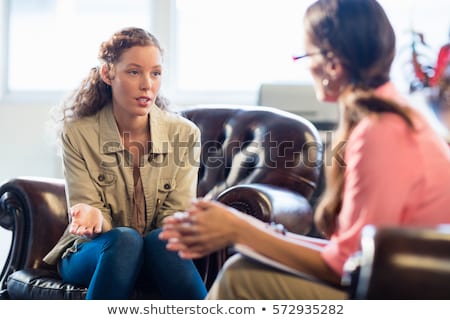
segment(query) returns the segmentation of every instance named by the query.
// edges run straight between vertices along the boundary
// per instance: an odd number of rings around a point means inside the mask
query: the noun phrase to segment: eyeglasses
[[[323,50],[319,51],[310,53],[306,53],[302,55],[296,56],[292,56],[293,61],[295,61],[308,57],[321,54],[326,54],[327,52],[326,50]]]

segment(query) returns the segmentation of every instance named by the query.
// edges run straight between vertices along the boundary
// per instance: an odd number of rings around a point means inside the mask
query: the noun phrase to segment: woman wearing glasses
[[[383,9],[376,0],[318,0],[307,9],[304,19],[306,57],[318,100],[338,103],[340,111],[338,138],[331,147],[342,145],[330,166],[326,167],[326,187],[315,213],[315,223],[326,239],[316,239],[274,230],[261,221],[215,202],[199,199],[183,217],[167,219],[161,237],[169,240],[168,249],[178,251],[183,258],[199,257],[225,246],[244,245],[259,253],[306,275],[302,277],[279,271],[236,254],[229,259],[208,294],[208,299],[343,299],[348,296],[340,286],[344,262],[359,249],[361,229],[368,224],[378,225],[432,226],[442,223],[450,223],[448,191],[450,187],[450,149],[420,115],[407,105],[388,78],[395,53],[395,38],[393,29]],[[311,281],[309,276],[318,280]]]

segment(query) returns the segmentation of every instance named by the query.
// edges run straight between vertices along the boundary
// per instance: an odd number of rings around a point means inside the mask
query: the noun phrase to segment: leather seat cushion
[[[87,290],[86,288],[76,286],[63,282],[55,271],[39,269],[25,269],[14,272],[10,275],[7,282],[7,287],[8,293],[11,299],[23,299],[27,300],[32,299],[40,299],[51,300],[55,299],[59,300],[64,299],[85,299]]]

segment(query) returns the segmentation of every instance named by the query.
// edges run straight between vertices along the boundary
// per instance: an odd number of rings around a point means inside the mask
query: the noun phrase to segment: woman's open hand
[[[71,221],[70,228],[70,233],[81,236],[91,237],[96,234],[101,233],[103,221],[103,217],[99,209],[83,203],[80,203],[75,205],[70,208]]]

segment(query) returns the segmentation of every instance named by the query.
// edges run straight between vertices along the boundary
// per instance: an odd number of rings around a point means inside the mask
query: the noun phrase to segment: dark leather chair
[[[351,299],[400,300],[450,300],[450,225],[442,225],[434,228],[428,227],[382,227],[366,226],[362,232],[361,241],[361,251],[347,261],[345,268],[344,284],[348,285]]]
[[[318,186],[322,156],[321,142],[317,131],[311,123],[303,118],[274,108],[251,106],[198,105],[178,110],[181,114],[198,125],[202,134],[202,152],[197,195],[202,196],[207,194],[217,200],[264,221],[282,223],[292,232],[307,234],[311,231],[313,213],[311,200]],[[6,262],[0,273],[0,299],[84,299],[87,289],[62,282],[54,267],[45,264],[42,259],[60,237],[68,221],[64,180],[38,177],[21,177],[4,182],[0,187],[0,226],[12,232],[12,240]],[[195,261],[207,287],[211,285],[223,263],[232,252],[225,249]],[[134,298],[149,298],[143,289],[137,289]]]

